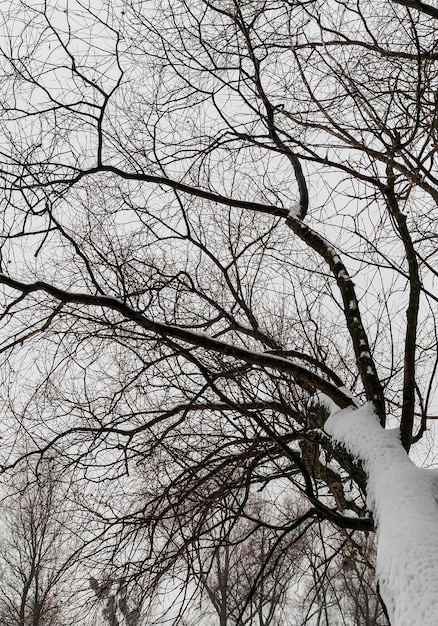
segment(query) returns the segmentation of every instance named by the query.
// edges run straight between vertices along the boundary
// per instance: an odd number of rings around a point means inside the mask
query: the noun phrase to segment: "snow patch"
[[[300,218],[301,212],[301,208],[300,203],[295,203],[290,207],[288,211],[289,217],[293,218],[294,219],[302,219]]]

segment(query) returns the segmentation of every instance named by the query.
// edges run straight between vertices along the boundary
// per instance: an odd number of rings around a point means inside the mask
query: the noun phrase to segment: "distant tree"
[[[206,605],[210,602],[217,619],[209,618],[209,623],[221,626],[247,625],[260,626],[287,625],[288,594],[295,576],[299,568],[300,542],[291,537],[289,546],[281,545],[269,524],[260,526],[247,519],[239,520],[237,525],[227,523],[226,515],[219,531],[217,527],[210,537],[203,537],[204,546],[200,545],[196,551],[197,558],[192,558],[189,565],[199,585],[202,613],[206,613]],[[258,520],[263,508],[265,512],[269,505],[258,498],[251,503],[252,517]]]
[[[77,543],[69,530],[71,526],[71,514],[64,498],[63,486],[58,481],[50,463],[42,463],[36,472],[29,468],[14,480],[15,494],[8,497],[1,508],[0,567],[0,623],[5,626],[67,626],[79,623],[80,609],[78,600],[79,586],[75,578],[77,560],[69,558]]]
[[[90,586],[95,593],[99,604],[102,606],[102,614],[105,621],[109,626],[138,626],[141,622],[141,605],[135,606],[131,606],[132,598],[127,597],[127,589],[122,584],[114,585],[113,581],[99,583],[93,576],[90,580]]]
[[[298,610],[294,611],[295,623],[300,625],[337,626],[389,626],[376,586],[374,573],[375,565],[375,551],[372,537],[359,539],[361,543],[348,536],[339,544],[339,538],[334,535],[331,529],[322,527],[319,533],[309,534],[303,546],[304,553],[301,562],[303,576],[300,582],[302,603]]]

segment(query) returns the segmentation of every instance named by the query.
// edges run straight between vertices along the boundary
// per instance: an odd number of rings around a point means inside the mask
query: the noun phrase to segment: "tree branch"
[[[420,0],[392,0],[397,4],[410,8],[412,8],[420,12],[428,15],[438,20],[438,10],[437,8],[425,3]]]
[[[304,242],[321,256],[329,266],[332,273],[335,278],[342,297],[344,314],[351,339],[359,371],[367,399],[373,403],[381,424],[385,425],[386,415],[383,389],[379,379],[368,338],[362,322],[358,301],[355,291],[354,283],[349,276],[346,267],[337,253],[323,237],[308,227],[299,219],[290,214],[286,223]]]
[[[299,381],[300,386],[309,385],[324,393],[334,401],[341,408],[352,407],[356,405],[348,394],[320,376],[301,366],[295,364],[290,360],[267,353],[254,351],[238,346],[180,327],[151,320],[114,297],[70,292],[41,281],[33,283],[24,283],[0,273],[0,282],[21,293],[44,292],[64,303],[80,304],[99,307],[116,311],[122,315],[125,319],[133,322],[145,329],[153,332],[163,337],[169,337],[183,341],[193,346],[200,347],[253,364],[289,374]]]

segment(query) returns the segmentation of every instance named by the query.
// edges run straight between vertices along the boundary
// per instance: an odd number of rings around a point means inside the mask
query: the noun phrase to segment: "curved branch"
[[[262,83],[260,68],[260,62],[255,53],[250,36],[248,27],[245,24],[239,8],[239,17],[238,24],[245,38],[249,53],[254,69],[254,81],[257,92],[263,103],[266,113],[266,120],[269,136],[277,147],[285,154],[292,166],[298,186],[300,199],[299,206],[299,215],[300,219],[304,219],[307,214],[309,206],[309,195],[307,185],[300,161],[296,155],[281,139],[277,131],[275,123],[275,109],[266,93]]]
[[[184,328],[155,321],[146,317],[123,302],[114,297],[72,292],[67,291],[41,281],[26,283],[16,280],[4,274],[0,274],[0,283],[26,294],[43,291],[63,303],[80,304],[88,306],[100,307],[118,312],[127,320],[134,322],[143,328],[165,338],[177,339],[196,347],[200,347],[253,364],[289,374],[295,378],[302,387],[311,386],[326,394],[341,408],[352,407],[355,403],[348,393],[311,371],[294,363],[288,359],[267,353],[254,351],[219,340]]]

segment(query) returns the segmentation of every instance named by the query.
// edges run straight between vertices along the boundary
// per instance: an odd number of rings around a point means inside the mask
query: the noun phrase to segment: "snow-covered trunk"
[[[362,463],[368,476],[367,491],[368,506],[373,513],[377,529],[377,575],[381,595],[386,605],[392,626],[438,626],[438,474],[436,470],[425,470],[415,466],[400,443],[398,430],[383,430],[370,404],[355,410],[346,409],[331,415],[325,426],[325,431]]]

